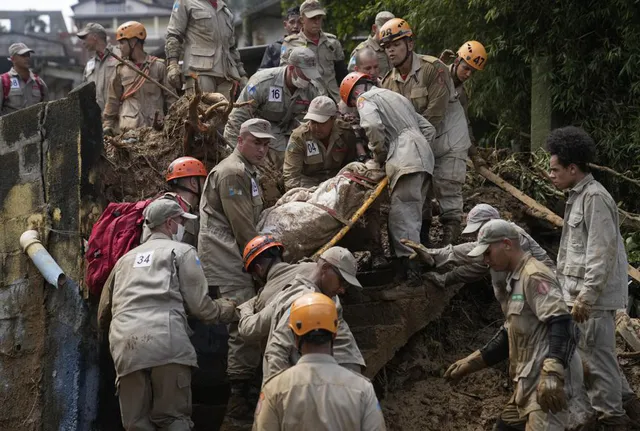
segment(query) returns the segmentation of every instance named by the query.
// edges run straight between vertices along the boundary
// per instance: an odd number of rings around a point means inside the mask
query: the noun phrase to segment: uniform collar
[[[100,57],[97,52],[95,52],[93,57],[96,61],[100,62],[101,61],[106,61],[110,56],[107,55],[107,52],[114,52],[115,48],[112,44],[107,44],[103,53],[103,56],[101,60]]]
[[[317,46],[320,46],[323,42],[327,40],[327,38],[324,32],[322,31],[321,31]],[[299,32],[299,36],[303,39],[308,43],[310,43],[314,44],[312,40],[308,38],[307,37],[302,30]]]
[[[520,275],[524,267],[527,263],[532,257],[531,253],[529,252],[525,252],[518,264],[516,268],[512,273],[508,273],[507,278],[507,284],[510,284],[511,280],[518,280],[520,279]]]
[[[172,238],[164,233],[160,232],[153,232],[149,237],[147,241],[153,240],[156,239],[171,240]]]
[[[19,73],[16,71],[14,67],[12,67],[8,73],[12,76],[19,77],[20,77]],[[35,77],[32,71],[30,69],[29,71],[29,75],[30,74],[28,83],[30,81],[35,81]]]
[[[291,264],[284,262],[279,262],[272,266],[268,274],[267,275],[267,282],[276,277],[283,271],[287,269]]]
[[[372,47],[371,48],[378,52],[383,51],[384,51],[384,48],[382,48],[378,41],[374,37],[370,35],[367,40],[368,44]]]
[[[234,150],[233,154],[244,164],[245,168],[246,169],[253,175],[255,175],[256,171],[256,167],[249,162],[240,152],[237,147]]]
[[[328,363],[337,365],[337,361],[335,359],[332,355],[317,353],[304,354],[298,361],[297,364],[306,363]]]
[[[412,66],[406,80],[403,80],[401,75],[397,68],[394,67],[392,74],[392,79],[399,82],[406,82],[420,70],[422,66],[420,59],[416,53],[412,51]]]
[[[570,196],[571,195],[580,194],[586,185],[595,180],[591,173],[589,173],[569,191]]]
[[[288,66],[281,66],[277,68],[279,69],[276,73],[274,83],[275,86],[282,87],[282,88],[286,87],[285,82],[285,73]]]

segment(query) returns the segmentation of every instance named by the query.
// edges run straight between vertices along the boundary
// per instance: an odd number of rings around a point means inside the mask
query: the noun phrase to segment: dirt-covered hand
[[[171,86],[177,89],[182,89],[182,72],[180,66],[176,63],[170,63],[167,69],[167,80]]]
[[[429,252],[427,248],[420,244],[407,239],[401,239],[401,243],[414,250],[414,253],[410,257],[412,260],[418,257],[430,267],[435,267],[435,261]]]
[[[239,320],[239,315],[236,309],[237,305],[235,301],[229,299],[224,298],[215,300],[220,309],[220,314],[219,323],[230,323],[235,322]]]
[[[574,320],[578,323],[582,323],[588,320],[591,313],[592,306],[584,301],[579,295],[571,309],[571,314]]]
[[[478,171],[483,167],[487,168],[488,166],[486,160],[479,155],[476,155],[471,157],[472,162],[475,170]]]
[[[545,359],[537,388],[537,401],[543,411],[546,412],[557,413],[567,408],[567,400],[564,388],[564,366],[560,361],[554,358]]]
[[[445,49],[439,56],[439,60],[445,63],[446,64],[448,64],[452,61],[457,57],[457,54],[453,51],[449,49]]]
[[[449,367],[445,373],[444,377],[445,381],[452,383],[457,383],[464,377],[472,373],[480,370],[486,367],[486,365],[483,360],[479,349],[467,357],[456,362]]]
[[[255,314],[255,304],[258,296],[254,296],[254,297],[238,306],[237,307],[238,312],[240,317],[242,318],[242,317]]]

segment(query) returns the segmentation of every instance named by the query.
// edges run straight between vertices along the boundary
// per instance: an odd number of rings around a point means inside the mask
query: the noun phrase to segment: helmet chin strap
[[[398,68],[402,66],[409,60],[411,52],[408,47],[408,38],[403,39],[405,40],[406,53],[405,57],[401,63],[397,66],[396,67]]]

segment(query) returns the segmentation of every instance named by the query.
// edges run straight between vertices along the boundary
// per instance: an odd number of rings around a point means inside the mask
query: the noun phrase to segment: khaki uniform
[[[470,283],[481,279],[490,274],[494,293],[502,304],[505,298],[498,297],[506,291],[506,285],[507,273],[503,271],[495,271],[484,264],[482,256],[476,257],[471,257],[467,254],[477,245],[476,241],[453,246],[449,245],[443,248],[437,249],[428,249],[435,261],[436,267],[441,267],[450,263],[458,266],[451,271],[447,276],[446,283],[448,285],[456,283]],[[515,223],[510,223],[519,234],[519,241],[520,247],[523,251],[528,252],[537,260],[549,268],[555,273],[556,269],[554,262],[550,259],[545,250],[523,229]]]
[[[230,98],[234,81],[238,81],[246,74],[236,45],[233,15],[223,0],[218,0],[216,9],[208,0],[180,0],[175,2],[167,30],[167,37],[165,47],[166,54],[168,59],[179,59],[183,53],[183,73],[186,78],[186,90],[191,92],[195,84],[189,74],[194,73],[198,76],[198,82],[203,92],[218,92]]]
[[[253,431],[298,431],[304,423],[304,429],[311,431],[359,430],[366,431],[385,431],[385,422],[373,386],[370,381],[359,374],[346,369],[338,365],[333,357],[323,354],[307,354],[302,357],[296,365],[273,377],[264,385],[256,410]]]
[[[247,161],[236,148],[233,153],[213,168],[206,180],[200,204],[200,230],[198,240],[198,248],[208,285],[217,288],[221,297],[230,298],[242,303],[253,297],[255,293],[251,276],[243,271],[242,252],[247,242],[257,235],[256,225],[263,207],[263,203],[259,188],[256,168]],[[237,323],[229,324],[229,347],[227,372],[230,378],[239,380],[251,378],[260,361],[260,350],[259,345],[246,342],[238,336]]]
[[[375,37],[369,36],[366,40],[357,45],[355,49],[352,51],[348,67],[349,72],[353,72],[356,65],[356,55],[358,51],[368,48],[374,51],[377,55],[379,67],[379,76],[384,77],[393,67],[385,51],[378,42]]]
[[[284,53],[297,47],[306,47],[312,50],[316,54],[318,61],[318,69],[322,77],[321,83],[327,91],[329,96],[336,102],[340,101],[339,86],[340,82],[337,82],[335,67],[336,62],[343,62],[345,58],[342,46],[336,36],[332,34],[321,32],[319,40],[317,44],[307,38],[302,31],[300,33],[288,36],[284,40],[282,47],[281,60],[281,65],[285,65],[290,64],[287,62],[288,56]]]
[[[510,424],[527,423],[527,430],[536,431],[564,431],[568,418],[568,411],[563,411],[555,414],[542,412],[541,408],[537,401],[536,389],[539,381],[543,363],[549,352],[549,334],[547,322],[550,318],[569,314],[569,310],[563,299],[560,286],[552,270],[526,252],[514,272],[508,274],[504,295],[498,297],[506,316],[505,326],[508,332],[509,346],[509,373],[515,384],[515,390],[502,418]],[[565,371],[564,386],[568,400],[582,385],[582,369],[579,355],[574,354]],[[516,409],[520,418],[516,420],[510,415]]]
[[[298,187],[303,187],[307,188],[319,185],[322,182],[336,175],[343,166],[355,159],[357,138],[350,125],[342,120],[336,119],[334,123],[327,148],[320,140],[314,138],[308,122],[294,130],[290,138],[285,155],[283,172],[286,190]]]
[[[181,242],[185,243],[197,248],[198,235],[199,229],[199,221],[189,219],[184,221],[185,232]],[[157,198],[164,199],[169,199],[175,201],[182,207],[184,211],[194,214],[193,210],[190,205],[175,192],[166,192]],[[151,234],[151,231],[146,224],[144,224],[140,242],[143,243],[147,241]],[[147,209],[146,208],[142,215],[146,217]]]
[[[589,174],[569,192],[564,215],[564,222],[558,257],[558,277],[562,285],[565,302],[572,306],[579,294],[593,305],[591,315],[587,321],[579,325],[581,332],[579,351],[591,370],[592,379],[588,393],[592,406],[603,420],[619,418],[624,414],[621,397],[621,379],[615,351],[615,309],[626,308],[628,294],[627,273],[627,258],[619,228],[617,205],[606,189]]]
[[[83,74],[83,82],[94,82],[96,87],[96,101],[102,111],[107,103],[108,97],[109,87],[119,63],[116,59],[108,55],[107,52],[112,52],[121,57],[120,48],[108,45],[102,58],[97,53],[86,62]]]
[[[418,113],[422,115],[436,127],[436,137],[432,144],[435,161],[435,167],[433,173],[434,191],[441,208],[440,219],[461,222],[463,213],[462,187],[466,177],[466,162],[468,150],[471,144],[464,110],[459,100],[447,67],[435,57],[413,53],[411,73],[404,80],[398,70],[394,69],[384,77],[382,86],[403,95],[409,99]]]
[[[414,252],[399,241],[404,238],[419,243],[423,209],[429,189],[434,168],[434,158],[431,147],[435,134],[435,127],[416,112],[407,99],[392,91],[380,88],[373,88],[358,99],[357,106],[360,118],[360,124],[366,134],[375,159],[384,163],[391,191],[391,201],[388,224],[393,247],[397,257],[409,256]]]
[[[98,310],[98,325],[102,328],[109,324],[109,344],[117,375],[116,385],[121,384],[121,405],[123,424],[129,429],[155,430],[155,426],[166,426],[170,424],[178,430],[190,430],[190,367],[197,367],[196,353],[189,339],[187,313],[207,323],[229,322],[235,318],[235,310],[232,303],[225,301],[212,301],[207,294],[207,284],[195,249],[189,245],[173,241],[163,233],[153,233],[147,242],[133,249],[118,260],[103,289]],[[173,363],[182,367],[161,368]],[[162,386],[160,382],[173,382],[172,386]],[[132,399],[130,390],[141,397]],[[139,428],[133,427],[138,422]]]
[[[286,66],[258,71],[252,76],[238,98],[238,102],[254,101],[253,105],[234,108],[231,112],[224,131],[224,136],[231,146],[236,147],[241,124],[252,118],[260,118],[268,120],[271,124],[271,133],[277,138],[270,143],[272,149],[280,154],[280,159],[284,159],[284,154],[289,137],[294,129],[299,126],[308,110],[309,104],[320,92],[313,84],[305,89],[297,89],[292,94],[285,82],[285,74]]]
[[[4,95],[4,85],[0,85],[0,116],[5,115],[23,109],[41,102],[49,101],[48,92],[48,87],[41,78],[37,77],[34,73],[30,71],[30,77],[25,83],[13,67],[9,70],[10,82],[9,93]]]
[[[109,88],[109,96],[103,112],[103,128],[118,129],[122,132],[126,130],[149,126],[153,125],[156,112],[159,114],[158,119],[163,120],[166,107],[170,106],[176,99],[154,84],[144,78],[127,66],[119,64],[114,75]],[[166,77],[166,68],[164,60],[148,55],[140,69],[159,82],[167,86]]]
[[[288,325],[290,308],[293,302],[304,294],[315,292],[320,292],[319,288],[308,279],[301,275],[297,275],[290,285],[275,297],[269,305],[259,313],[264,317],[270,316],[271,320],[269,333],[263,360],[263,383],[275,374],[296,364],[299,358],[299,353],[295,344],[294,335]],[[343,318],[339,300],[336,296],[333,300],[337,303],[339,323],[337,336],[334,341],[334,356],[336,361],[342,365],[365,367],[365,362],[347,323]]]

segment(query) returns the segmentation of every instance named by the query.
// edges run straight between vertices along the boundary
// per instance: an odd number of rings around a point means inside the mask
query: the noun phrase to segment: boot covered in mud
[[[461,224],[459,220],[442,220],[443,228],[443,234],[441,246],[442,247],[452,244],[453,242],[457,240],[461,232]]]
[[[640,429],[640,400],[635,394],[623,402],[623,407],[634,429]]]
[[[422,284],[422,275],[419,262],[406,257],[402,257],[393,261],[395,272],[401,276],[395,280],[399,284],[392,288],[384,290],[380,294],[380,299],[390,301],[424,295],[424,287]]]
[[[410,287],[417,287],[422,286],[422,273],[420,264],[418,261],[411,259],[407,257],[402,258],[403,269],[406,276],[407,284]]]
[[[231,392],[227,406],[226,417],[235,421],[252,421],[254,412],[252,408],[249,396],[250,380],[230,380]]]
[[[430,230],[432,223],[432,218],[424,219],[423,218],[420,233],[420,240],[421,244],[427,248],[433,248],[433,244],[430,239]]]

